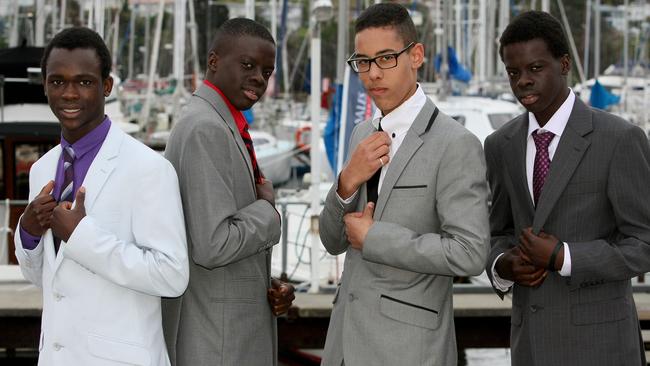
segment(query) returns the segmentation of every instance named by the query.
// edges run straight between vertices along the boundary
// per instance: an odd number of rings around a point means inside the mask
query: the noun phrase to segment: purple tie
[[[65,202],[63,201],[73,202],[74,198],[74,173],[73,164],[75,157],[75,153],[71,146],[68,146],[63,149],[64,169],[64,181],[62,185],[60,197],[58,202]],[[61,240],[55,236],[54,239],[54,243],[55,253],[57,253],[60,245]]]
[[[538,129],[532,134],[536,147],[536,153],[534,162],[533,179],[533,193],[535,206],[536,206],[542,190],[542,189],[549,171],[551,162],[549,156],[548,147],[550,143],[555,135],[550,132],[538,133]]]

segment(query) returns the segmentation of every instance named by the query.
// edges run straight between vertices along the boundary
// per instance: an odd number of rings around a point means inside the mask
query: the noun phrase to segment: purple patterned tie
[[[555,135],[550,132],[538,133],[538,129],[532,134],[536,147],[536,153],[534,162],[533,179],[533,190],[534,202],[536,206],[542,189],[549,171],[551,162],[549,156],[548,147],[550,143]]]
[[[74,198],[74,173],[73,164],[75,157],[75,153],[71,146],[68,146],[64,148],[62,153],[64,161],[64,179],[63,183],[61,187],[61,192],[59,202],[65,202],[63,201],[73,202]],[[57,253],[60,245],[61,240],[55,236],[54,239],[54,243],[55,253]]]

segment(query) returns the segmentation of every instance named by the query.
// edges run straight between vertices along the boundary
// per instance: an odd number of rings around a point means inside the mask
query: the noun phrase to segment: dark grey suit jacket
[[[178,173],[187,233],[190,263],[190,281],[185,294],[178,299],[163,299],[163,325],[172,366],[227,365],[268,366],[276,363],[276,322],[266,298],[266,292],[270,284],[270,269],[271,247],[280,240],[280,222],[278,213],[267,201],[257,199],[250,158],[233,118],[226,105],[217,92],[202,84],[190,100],[181,118],[172,131],[165,154]]]
[[[533,205],[527,185],[525,164],[528,114],[520,115],[487,138],[485,148],[492,199],[490,218],[492,246],[487,266],[490,277],[492,264],[497,256],[518,243],[517,238],[522,229],[531,226],[536,232],[542,229],[569,244],[572,266],[570,278],[552,272],[538,288],[514,285],[511,334],[512,364],[518,366],[549,365],[594,366],[645,366],[643,347],[630,281],[635,276],[650,271],[650,150],[647,138],[642,130],[615,116],[600,110],[592,109],[576,98],[568,123],[562,135],[537,207]]]

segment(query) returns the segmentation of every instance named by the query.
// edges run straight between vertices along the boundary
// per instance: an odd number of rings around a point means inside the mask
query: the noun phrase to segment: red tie
[[[549,171],[551,162],[549,156],[548,147],[550,143],[555,135],[550,132],[538,133],[538,129],[532,134],[536,147],[536,153],[534,162],[533,181],[533,190],[534,202],[536,206]]]
[[[245,121],[242,129],[239,131],[243,140],[248,151],[252,164],[255,182],[262,185],[264,177],[259,168],[257,162],[253,144],[250,134],[248,130],[248,125]]]

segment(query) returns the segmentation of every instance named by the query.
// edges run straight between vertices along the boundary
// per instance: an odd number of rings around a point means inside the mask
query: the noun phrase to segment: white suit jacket
[[[171,164],[161,156],[112,125],[107,137],[90,167],[82,186],[86,188],[85,207],[87,216],[82,219],[67,242],[62,242],[58,254],[54,253],[52,230],[46,231],[36,249],[24,250],[19,235],[15,235],[16,253],[24,277],[43,289],[42,329],[39,347],[39,365],[165,365],[169,364],[162,331],[160,296],[179,296],[186,288],[189,275],[186,238],[177,176]],[[30,173],[30,202],[49,180],[53,180],[61,150],[60,144],[48,152],[32,166]]]

